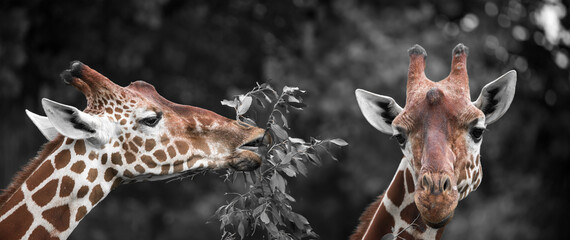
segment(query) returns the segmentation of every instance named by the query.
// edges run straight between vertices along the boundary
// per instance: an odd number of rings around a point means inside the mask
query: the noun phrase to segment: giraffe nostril
[[[451,189],[451,183],[449,182],[449,178],[445,178],[445,180],[443,180],[443,191],[449,191],[447,190]]]
[[[425,191],[426,191],[430,190],[431,186],[430,187],[431,183],[430,185],[431,181],[428,178],[427,174],[425,175],[423,175],[422,180],[422,186]]]
[[[451,189],[451,185],[449,177],[445,177],[445,178],[442,185],[443,186],[443,190],[444,192],[446,191],[450,191]]]

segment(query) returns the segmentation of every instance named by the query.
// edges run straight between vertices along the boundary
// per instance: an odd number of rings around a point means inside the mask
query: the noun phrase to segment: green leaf
[[[270,181],[271,186],[272,184],[272,189],[273,191],[276,189],[280,191],[281,192],[285,192],[285,181],[281,175],[279,173],[275,172],[272,177]]]
[[[308,153],[307,155],[311,161],[312,161],[318,166],[322,165],[322,163],[319,156],[315,154],[311,153]]]
[[[285,153],[281,150],[279,149],[275,149],[274,152],[276,153],[277,157],[279,160],[279,162],[282,162],[286,157]]]
[[[243,223],[244,222],[240,222],[238,228],[238,234],[239,234],[241,239],[243,239],[245,236],[245,229]]]
[[[242,96],[240,96],[240,103],[238,107],[237,112],[238,115],[242,115],[246,113],[249,109],[251,105],[252,101],[252,97],[250,96],[246,96],[242,98]]]
[[[257,104],[263,108],[265,107],[265,105],[260,99],[256,97],[255,99]]]
[[[284,114],[279,111],[277,111],[280,115],[282,123],[283,121],[283,125],[285,128],[289,128],[287,119],[286,118]]]
[[[293,96],[288,96],[286,102],[291,106],[298,109],[301,109],[307,106],[307,105],[301,102],[302,101]]]
[[[330,140],[330,142],[338,146],[347,146],[348,144],[345,140],[338,138]]]
[[[264,205],[260,205],[256,207],[253,211],[253,216],[259,216],[262,212],[264,209]]]
[[[305,142],[303,139],[297,138],[289,137],[289,141],[293,143],[302,144],[306,143]]]
[[[292,159],[292,158],[295,153],[289,153],[281,159],[281,164],[289,164]]]
[[[288,135],[286,131],[281,127],[275,124],[271,124],[271,129],[272,131],[279,140],[280,141],[281,141],[288,138]]]
[[[300,173],[304,176],[307,176],[308,170],[305,164],[301,161],[295,161],[295,163],[299,172]]]
[[[237,102],[234,98],[234,100],[222,100],[221,103],[223,105],[235,108],[237,106]]]
[[[268,224],[270,221],[268,216],[266,212],[262,212],[260,216],[260,219],[263,223]]]
[[[293,170],[289,168],[284,168],[282,169],[281,169],[286,175],[290,177],[294,177],[296,176],[296,172]]]
[[[288,94],[294,94],[303,93],[307,92],[305,90],[301,90],[297,87],[292,87],[284,86],[283,91],[283,93]]]
[[[283,93],[290,94],[296,92],[294,91],[299,91],[299,88],[297,87],[292,87],[284,86],[283,91]]]

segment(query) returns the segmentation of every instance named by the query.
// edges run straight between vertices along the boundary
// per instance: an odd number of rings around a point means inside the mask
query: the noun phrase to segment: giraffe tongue
[[[258,153],[259,155],[259,150],[265,146],[269,145],[273,142],[269,134],[263,134],[257,138],[244,144],[239,147],[239,149],[252,151]]]
[[[260,149],[258,148],[263,145],[263,137],[258,137],[260,138],[255,139],[252,141],[246,143],[239,147],[239,149],[253,151],[251,152],[256,152]]]

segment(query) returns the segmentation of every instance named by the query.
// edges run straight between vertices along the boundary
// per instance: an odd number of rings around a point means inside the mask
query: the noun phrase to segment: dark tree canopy
[[[322,167],[310,169],[308,176],[291,181],[292,194],[297,200],[293,207],[305,216],[322,239],[346,239],[356,226],[359,214],[389,185],[401,156],[397,144],[368,125],[355,103],[354,90],[360,88],[391,96],[403,107],[405,100],[405,83],[408,65],[407,49],[418,42],[428,51],[427,74],[430,79],[442,79],[449,71],[452,47],[461,42],[469,47],[468,69],[473,99],[483,86],[511,68],[518,71],[517,91],[511,108],[485,135],[481,151],[484,176],[481,187],[460,203],[453,221],[446,228],[444,239],[556,239],[568,223],[566,206],[570,180],[567,170],[570,166],[570,79],[569,70],[570,20],[567,3],[556,0],[534,1],[517,0],[481,1],[341,1],[294,0],[290,1],[184,1],[180,0],[120,1],[9,1],[0,2],[0,105],[5,112],[0,125],[0,187],[5,188],[14,174],[32,157],[46,140],[24,114],[24,108],[42,114],[40,103],[44,97],[81,108],[85,106],[84,96],[57,77],[74,60],[80,60],[122,85],[141,79],[153,84],[162,95],[176,102],[200,106],[232,118],[232,110],[221,105],[220,101],[251,90],[257,83],[269,82],[278,89],[284,86],[297,86],[308,91],[305,101],[309,106],[290,121],[291,129],[299,137],[344,138],[350,145],[339,153],[339,162],[328,162]],[[72,235],[72,239],[220,239],[219,225],[211,216],[226,199],[223,193],[236,190],[236,186],[225,182],[215,173],[184,181],[143,183],[120,187],[87,216]]]

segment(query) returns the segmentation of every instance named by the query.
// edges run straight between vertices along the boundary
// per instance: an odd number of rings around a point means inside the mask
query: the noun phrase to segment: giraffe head
[[[107,78],[80,62],[73,62],[70,69],[61,74],[63,80],[81,91],[87,97],[87,106],[84,111],[46,99],[41,100],[47,117],[43,117],[28,112],[29,116],[47,138],[53,138],[59,134],[72,139],[83,140],[84,144],[91,145],[96,151],[84,153],[90,158],[99,157],[102,165],[109,165],[116,175],[127,181],[158,180],[178,176],[189,170],[219,169],[229,167],[239,170],[253,170],[261,164],[261,158],[258,152],[262,143],[270,141],[264,130],[233,120],[221,116],[205,109],[173,103],[159,95],[153,86],[143,81],[136,81],[125,87],[118,86]]]
[[[468,50],[462,43],[453,48],[452,56],[451,73],[443,80],[436,82],[429,80],[424,73],[425,67],[426,51],[417,44],[408,51],[410,58],[405,107],[401,108],[392,98],[376,94],[360,89],[356,91],[357,100],[363,114],[370,124],[380,131],[393,136],[397,140],[408,163],[414,179],[414,200],[422,218],[427,225],[436,228],[444,227],[451,218],[459,200],[464,198],[478,187],[482,178],[482,171],[480,161],[480,148],[483,134],[487,125],[496,121],[507,111],[514,97],[516,81],[516,72],[510,71],[485,86],[476,101],[472,102],[470,98],[466,61]]]

